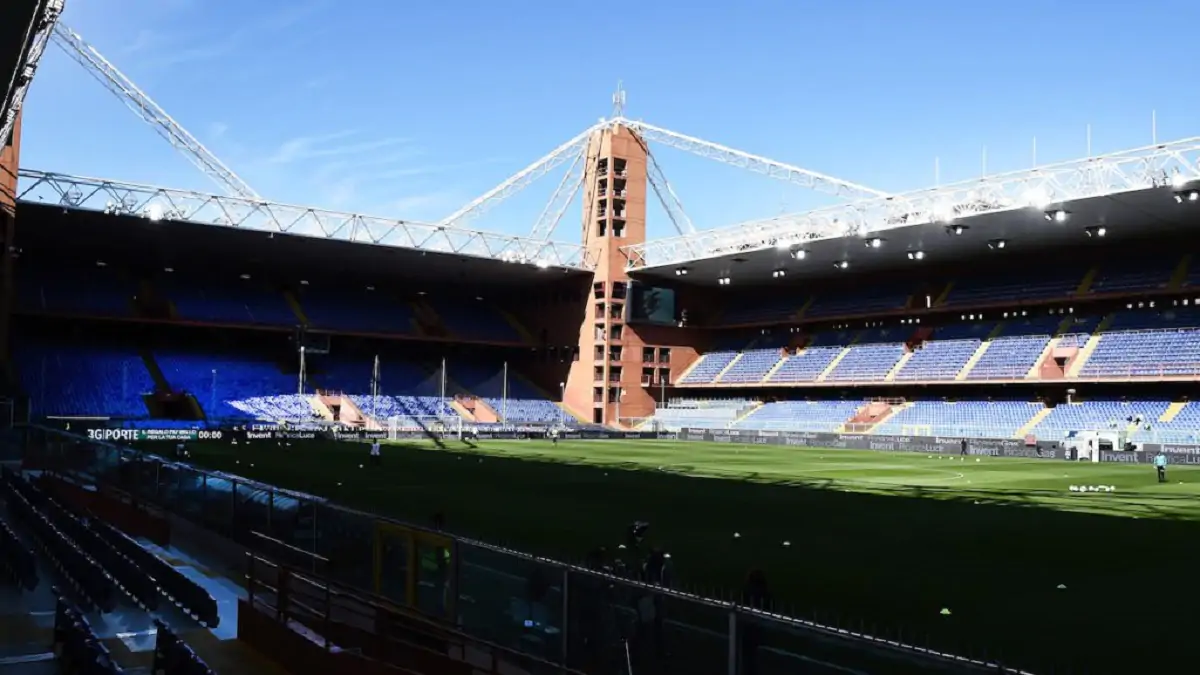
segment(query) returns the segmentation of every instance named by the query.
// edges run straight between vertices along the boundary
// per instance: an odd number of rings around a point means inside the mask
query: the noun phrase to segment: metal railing
[[[439,619],[474,638],[595,675],[626,672],[661,672],[661,659],[669,659],[671,670],[696,675],[740,675],[751,658],[760,675],[811,673],[1020,673],[980,658],[961,657],[915,643],[930,643],[918,636],[874,630],[859,623],[841,625],[832,617],[810,620],[750,608],[737,603],[666,588],[461,537],[332,504],[328,500],[173,461],[121,446],[93,441],[53,428],[21,426],[26,461],[118,488],[136,498],[261,552],[265,538],[327,560],[325,574],[335,583],[375,594],[396,606]],[[429,564],[445,552],[451,562]],[[757,636],[748,649],[745,635]]]

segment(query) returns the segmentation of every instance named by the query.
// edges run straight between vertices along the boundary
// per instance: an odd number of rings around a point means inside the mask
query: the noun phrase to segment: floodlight
[[[807,255],[807,251],[803,249],[799,249],[794,251],[792,255],[795,259],[800,260],[804,260]]]
[[[1052,209],[1054,210],[1049,210],[1044,213],[1046,220],[1059,224],[1064,223],[1067,221],[1070,215],[1068,211],[1061,209]]]
[[[988,242],[988,247],[994,250],[998,250],[1006,248],[1007,242],[1005,239],[993,239]]]
[[[909,260],[923,260],[925,257],[925,252],[920,250],[915,251],[910,251],[906,254]]]
[[[772,278],[781,278],[786,276],[786,270],[782,269],[777,269],[772,272]]]
[[[834,263],[835,268],[842,270],[847,270],[850,264],[848,260],[842,260]]]
[[[1085,228],[1085,234],[1090,237],[1097,237],[1097,238],[1106,236],[1106,227],[1102,226],[1093,226]]]

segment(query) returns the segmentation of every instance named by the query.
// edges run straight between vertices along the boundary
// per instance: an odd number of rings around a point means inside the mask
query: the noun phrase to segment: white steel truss
[[[588,144],[585,143],[577,153],[575,158],[547,203],[532,230],[530,237],[539,240],[548,240],[555,230],[582,186],[586,177],[587,155]]]
[[[572,158],[585,151],[592,134],[611,123],[605,120],[594,125],[515,174],[500,184],[441,220],[436,224],[444,226],[460,224],[477,217],[495,205],[503,201]]]
[[[735,166],[779,180],[792,183],[810,189],[850,199],[873,197],[886,197],[887,193],[848,181],[738,150],[638,121],[618,117],[611,122],[636,131],[646,142],[655,142],[705,158]]]
[[[110,62],[76,32],[60,22],[53,28],[53,43],[79,64],[100,83],[123,102],[132,111],[199,169],[231,195],[253,200],[261,199],[253,189],[230,169]]]
[[[619,116],[599,122],[440,221],[442,225],[456,224],[478,216],[561,165],[587,144],[592,134],[606,128],[622,126],[634,131],[643,143],[655,142],[708,159],[742,168],[775,179],[845,198],[886,197],[887,193],[851,182],[686,135],[642,122]],[[651,154],[648,169],[652,185],[677,230],[689,234],[695,229]],[[544,236],[544,223],[539,219],[532,236]]]
[[[893,228],[954,220],[958,218],[1025,208],[1049,209],[1067,202],[1157,187],[1168,187],[1200,179],[1200,137],[987,177],[891,197],[879,198],[748,222],[689,235],[668,238],[622,247],[631,267],[675,265],[699,259],[778,246],[796,246],[812,240],[869,235]]]
[[[27,30],[13,74],[3,93],[4,97],[0,102],[0,148],[4,145],[9,138],[35,75],[37,66],[64,7],[64,0],[41,0],[35,13],[34,18]]]
[[[265,232],[308,236],[333,240],[383,245],[429,252],[471,256],[537,266],[594,270],[596,261],[589,258],[583,246],[465,229],[456,227],[390,219],[190,191],[25,170],[21,170],[18,199],[23,202],[59,205],[68,208],[147,218],[156,221],[187,222]]]

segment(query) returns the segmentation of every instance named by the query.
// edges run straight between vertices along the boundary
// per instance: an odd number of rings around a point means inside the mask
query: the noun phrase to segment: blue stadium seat
[[[271,397],[296,394],[298,387],[297,376],[283,373],[277,363],[245,354],[220,354],[163,351],[156,353],[157,363],[172,389],[192,394],[210,420],[231,420],[262,419],[253,412],[258,409],[259,397]],[[311,411],[302,418],[311,419]],[[238,406],[234,402],[250,402]],[[296,409],[296,404],[291,404],[291,409]]]
[[[154,393],[154,382],[136,348],[86,347],[67,345],[50,345],[41,341],[17,340],[15,352],[22,387],[29,397],[33,416],[107,416],[117,418],[145,418],[149,414],[142,395]]]
[[[680,399],[669,401],[668,406],[657,410],[653,418],[659,429],[676,430],[682,428],[728,428],[740,415],[759,403],[748,399],[733,398],[729,399]]]
[[[954,380],[959,373],[994,328],[994,324],[985,323],[981,324],[963,324],[939,328],[934,331],[933,337],[917,349],[896,375],[895,380]]]
[[[909,299],[909,293],[890,289],[871,288],[837,293],[818,293],[804,314],[804,318],[822,318],[883,312],[904,309]]]
[[[167,273],[156,280],[155,287],[166,299],[172,302],[179,319],[202,322],[280,326],[296,326],[301,322],[288,304],[282,292],[272,290],[254,280],[215,281],[210,279],[196,279]]]
[[[1140,417],[1148,421],[1155,421],[1164,414],[1170,404],[1166,401],[1132,401],[1095,400],[1058,405],[1033,428],[1032,433],[1040,439],[1057,440],[1063,438],[1071,431],[1083,431],[1106,430],[1127,431],[1133,426],[1129,419]]]
[[[827,376],[826,381],[856,382],[873,381],[882,381],[901,359],[905,352],[905,341],[911,332],[904,329],[879,329],[865,332]]]
[[[1068,296],[1077,289],[1089,269],[1089,265],[1067,264],[1062,266],[1054,266],[1031,270],[1025,268],[1019,276],[1010,277],[998,276],[994,273],[960,278],[954,284],[945,301],[946,306],[978,305],[1010,301],[1043,300]]]
[[[297,293],[297,299],[311,328],[359,333],[386,334],[415,334],[415,314],[411,305],[385,293],[363,289],[336,289],[308,286]]]
[[[836,432],[855,415],[858,410],[864,405],[862,401],[778,401],[764,404],[735,424],[735,428],[755,430],[773,430],[819,432]]]
[[[137,283],[111,267],[88,267],[44,261],[40,265],[33,261],[18,259],[15,272],[15,309],[19,311],[72,314],[95,316],[133,316],[134,299],[137,294]]]
[[[1091,294],[1161,290],[1167,287],[1175,266],[1180,260],[1176,257],[1152,256],[1154,257],[1137,256],[1106,261],[1099,266],[1097,275],[1089,289]]]
[[[552,424],[561,421],[573,421],[559,406],[510,368],[507,380],[507,392],[505,392],[505,381],[502,365],[467,364],[455,363],[450,369],[450,375],[455,383],[462,386],[467,392],[484,400],[499,416],[502,422],[512,424]]]
[[[509,321],[494,307],[482,300],[462,302],[457,302],[446,299],[430,300],[430,305],[441,319],[445,328],[458,337],[463,339],[496,342],[521,342],[521,337]]]
[[[1200,375],[1200,311],[1187,308],[1160,312],[1124,312],[1117,314],[1106,332],[1102,334],[1097,345],[1079,373],[1084,377],[1171,377]]]
[[[874,427],[870,433],[889,435],[918,435],[957,436],[983,438],[1011,438],[1043,408],[1042,404],[1019,401],[961,401],[957,402],[917,401],[900,409],[882,423]]]

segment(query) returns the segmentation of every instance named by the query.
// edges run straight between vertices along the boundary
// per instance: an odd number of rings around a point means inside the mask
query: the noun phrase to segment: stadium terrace
[[[1154,658],[1181,654],[1196,621],[1161,619],[1175,605],[1136,584],[1105,586],[1108,561],[1079,556],[1083,546],[1107,546],[1117,567],[1159,544],[1169,560],[1195,555],[1200,365],[1200,141],[1192,139],[897,195],[624,117],[620,92],[615,112],[438,222],[424,223],[273,202],[259,194],[58,18],[59,3],[6,4],[4,46],[0,68],[15,75],[2,112],[12,139],[0,155],[0,202],[7,427],[0,560],[38,611],[56,615],[56,640],[121,673],[103,631],[121,621],[155,631],[157,656],[201,672],[219,661],[236,673],[267,651],[284,655],[252,672],[328,672],[374,664],[423,664],[424,675],[465,668],[460,659],[412,646],[434,642],[488,651],[494,672],[614,673],[612,655],[659,673],[670,658],[688,672],[1004,673],[1047,672],[1064,664],[1088,672],[1165,672]],[[221,190],[216,194],[65,175],[20,165],[20,100],[46,43],[61,48],[137,109]],[[844,200],[823,209],[697,232],[655,160],[656,147],[680,149]],[[488,232],[472,222],[506,197],[553,173],[561,182],[527,236]],[[1100,607],[1177,629],[1112,644]],[[197,582],[183,568],[224,576],[250,559],[250,573],[227,580],[241,595]],[[645,209],[657,201],[677,235],[648,241]],[[556,242],[554,232],[578,198],[582,241]],[[959,573],[978,567],[1008,580],[992,582]],[[161,595],[178,606],[151,617]],[[1037,545],[1005,545],[1017,531]]]

